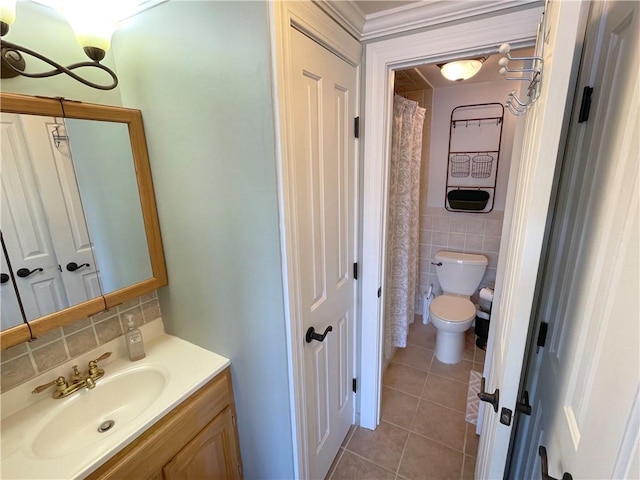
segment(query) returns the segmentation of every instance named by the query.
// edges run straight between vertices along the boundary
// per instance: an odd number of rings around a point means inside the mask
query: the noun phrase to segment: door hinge
[[[355,394],[357,391],[357,380],[358,379],[354,378],[352,380],[352,390]]]
[[[358,278],[358,264],[356,261],[353,265],[353,276],[354,280],[357,280]]]
[[[237,425],[236,422],[236,420],[235,415],[232,415],[231,417],[232,423],[235,427]]]
[[[359,138],[360,128],[360,117],[355,117],[354,120],[354,136],[355,138]]]
[[[588,86],[584,86],[579,115],[578,123],[583,123],[587,121],[589,116],[591,104],[591,99],[594,88]]]
[[[382,293],[381,287],[379,287],[377,293],[377,297],[379,298],[381,297],[381,293]]]
[[[537,344],[536,352],[537,354],[540,348],[545,346],[548,328],[548,323],[546,322],[541,322],[540,324],[537,342]]]

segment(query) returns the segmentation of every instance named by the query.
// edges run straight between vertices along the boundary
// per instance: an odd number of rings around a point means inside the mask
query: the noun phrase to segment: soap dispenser
[[[136,361],[145,357],[145,353],[142,332],[137,328],[136,328],[131,314],[126,315],[128,322],[128,329],[125,335],[130,361]]]

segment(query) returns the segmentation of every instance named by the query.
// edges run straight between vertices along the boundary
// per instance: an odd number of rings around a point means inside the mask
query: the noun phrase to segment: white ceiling
[[[393,0],[389,1],[383,0],[353,0],[353,2],[362,12],[365,15],[375,14],[383,11],[390,10],[416,3],[430,3],[428,2]]]

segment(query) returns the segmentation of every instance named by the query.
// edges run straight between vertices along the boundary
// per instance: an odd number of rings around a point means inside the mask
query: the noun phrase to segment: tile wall
[[[156,293],[152,292],[111,309],[48,332],[34,341],[23,343],[0,352],[0,392],[4,392],[25,382],[30,379],[115,338],[122,335],[126,331],[127,321],[125,315],[132,314],[136,327],[162,317]]]
[[[423,207],[421,211],[419,244],[419,290],[416,295],[416,314],[422,314],[422,293],[427,291],[429,284],[433,285],[434,292],[437,296],[442,293],[436,274],[435,268],[431,263],[435,254],[441,250],[446,250],[469,253],[480,253],[487,256],[489,263],[480,288],[487,286],[494,288],[503,217],[503,212],[495,211],[486,214],[451,212],[443,208]]]

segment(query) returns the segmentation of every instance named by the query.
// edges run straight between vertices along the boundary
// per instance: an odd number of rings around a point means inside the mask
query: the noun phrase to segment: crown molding
[[[395,9],[366,16],[365,23],[360,39],[364,41],[407,31],[468,18],[486,14],[490,14],[516,7],[532,8],[542,5],[542,1],[532,0],[484,1],[462,2],[454,2],[446,0],[439,0],[432,2],[422,2],[403,6]]]
[[[541,0],[489,0],[465,2],[457,2],[446,0],[422,1],[377,13],[365,15],[353,0],[340,1],[324,0],[314,0],[315,3],[335,20],[352,35],[361,41],[365,41],[435,25],[487,14],[494,14],[501,11],[514,8],[521,8],[528,9],[544,5]]]
[[[365,15],[353,0],[342,1],[320,0],[313,0],[313,2],[345,29],[351,35],[358,40],[360,40],[365,26]]]

